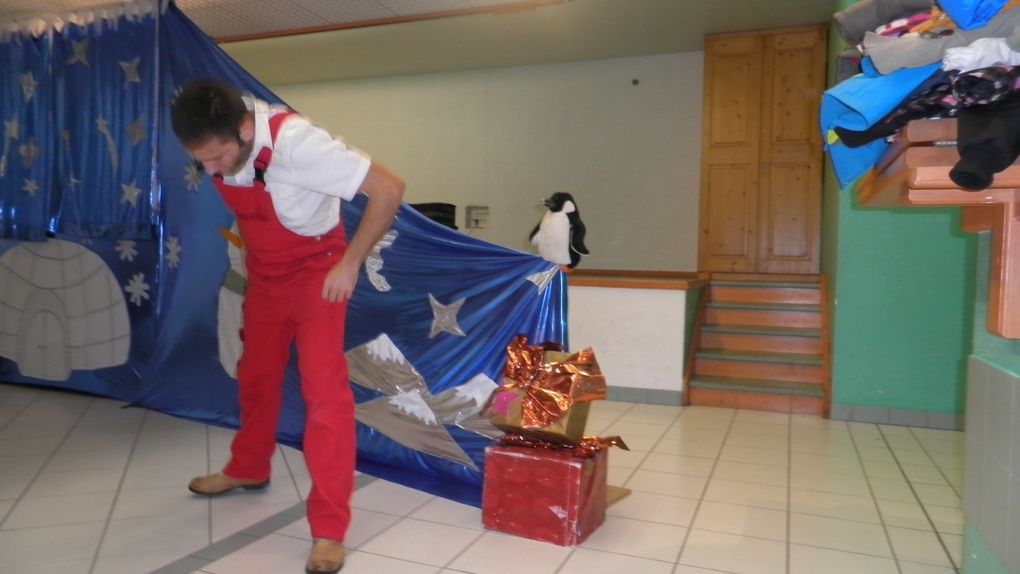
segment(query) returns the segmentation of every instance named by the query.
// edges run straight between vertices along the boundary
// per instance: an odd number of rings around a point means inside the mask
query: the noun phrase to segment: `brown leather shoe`
[[[242,479],[230,477],[220,472],[195,478],[189,483],[188,488],[193,493],[212,496],[223,494],[239,488],[247,490],[262,489],[268,486],[270,482],[268,479],[264,481],[258,481],[246,479]]]
[[[315,540],[310,556],[306,565],[306,574],[336,574],[344,566],[345,551],[342,543],[331,539],[320,538]]]

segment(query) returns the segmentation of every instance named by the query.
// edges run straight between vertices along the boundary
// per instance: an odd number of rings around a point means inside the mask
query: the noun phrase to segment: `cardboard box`
[[[607,489],[608,449],[603,450],[593,457],[578,457],[570,451],[496,446],[487,448],[482,510],[482,521],[486,528],[564,546],[578,545],[604,522],[607,503]]]

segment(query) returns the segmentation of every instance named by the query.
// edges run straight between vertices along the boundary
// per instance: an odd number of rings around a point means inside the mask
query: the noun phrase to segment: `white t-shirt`
[[[372,164],[369,156],[333,137],[326,131],[313,125],[305,117],[295,114],[287,118],[281,126],[274,145],[270,134],[269,117],[285,109],[245,95],[245,104],[254,112],[255,132],[253,153],[248,162],[238,174],[223,179],[227,185],[251,187],[255,177],[254,160],[262,146],[273,148],[272,161],[263,176],[278,218],[287,229],[304,236],[315,236],[325,234],[340,223],[340,201],[354,198]]]

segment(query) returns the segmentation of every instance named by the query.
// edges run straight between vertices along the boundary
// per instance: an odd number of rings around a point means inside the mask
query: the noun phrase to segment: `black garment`
[[[950,179],[960,187],[970,191],[979,191],[991,185],[995,173],[1001,172],[1013,163],[1020,154],[1020,93],[1013,93],[999,101],[990,105],[962,108],[958,115],[957,147],[961,158],[950,172]]]

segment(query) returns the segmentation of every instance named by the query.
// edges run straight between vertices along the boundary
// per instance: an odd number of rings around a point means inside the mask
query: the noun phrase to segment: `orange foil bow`
[[[606,395],[606,383],[591,349],[586,348],[577,353],[558,360],[546,362],[543,348],[539,346],[528,346],[526,337],[518,336],[508,347],[508,360],[504,369],[501,390],[512,390],[517,389],[523,393],[521,409],[521,427],[527,429],[541,429],[561,419],[575,403],[604,399]]]

